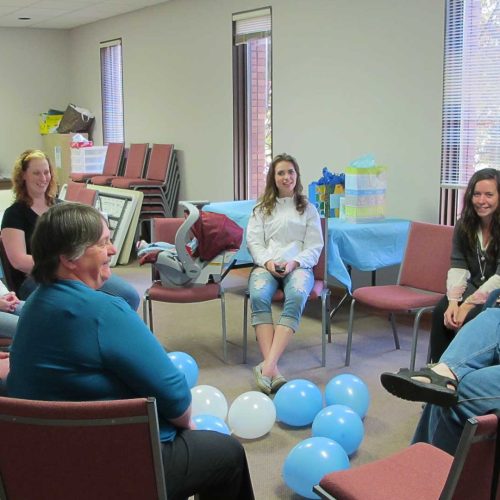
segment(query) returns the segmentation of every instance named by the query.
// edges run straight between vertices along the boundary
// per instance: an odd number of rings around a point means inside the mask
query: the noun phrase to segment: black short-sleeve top
[[[3,216],[1,228],[9,228],[18,229],[24,232],[26,245],[27,254],[31,255],[31,238],[39,215],[30,208],[25,202],[16,202],[7,208]]]

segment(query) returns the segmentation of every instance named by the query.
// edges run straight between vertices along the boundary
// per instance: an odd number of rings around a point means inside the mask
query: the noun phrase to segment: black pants
[[[456,335],[456,331],[447,328],[444,324],[444,314],[449,304],[448,299],[445,295],[437,305],[434,310],[432,316],[432,320],[430,336],[430,359],[432,363],[437,363],[443,353]],[[472,309],[471,309],[464,320],[464,324],[478,315],[483,309],[483,305],[477,305]]]
[[[185,430],[180,432],[172,442],[162,443],[162,454],[168,500],[183,500],[197,493],[201,500],[253,500],[254,496],[245,452],[239,441],[232,437],[213,431],[197,431]]]

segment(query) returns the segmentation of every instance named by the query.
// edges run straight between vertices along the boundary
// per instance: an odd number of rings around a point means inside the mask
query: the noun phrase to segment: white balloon
[[[228,424],[234,434],[242,438],[249,439],[254,439],[262,436],[268,433],[271,429],[276,419],[276,411],[272,400],[266,395],[260,392],[254,391],[249,391],[238,396],[231,405],[228,415]]]
[[[221,391],[215,387],[208,385],[199,385],[191,388],[192,398],[192,416],[203,414],[213,415],[222,419],[225,420],[228,412],[228,405],[225,397]]]

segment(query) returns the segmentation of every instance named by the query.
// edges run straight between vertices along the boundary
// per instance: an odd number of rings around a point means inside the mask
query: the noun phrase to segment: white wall
[[[38,114],[46,111],[50,108],[64,109],[69,100],[69,73],[68,62],[70,53],[68,45],[69,31],[53,30],[0,28],[0,108],[2,118],[0,124],[0,175],[9,176],[16,157],[24,150],[31,147],[38,148],[42,146],[41,137],[38,132]]]
[[[172,0],[166,3],[69,31],[69,68],[70,100],[96,112],[95,141],[101,141],[100,111],[99,42],[119,37],[123,38],[126,142],[173,142],[180,153],[182,182],[180,199],[232,200],[232,110],[231,15],[235,12],[271,5],[273,17],[273,114],[274,154],[285,151],[295,155],[301,165],[305,185],[319,177],[323,166],[339,172],[352,160],[366,153],[373,153],[379,162],[388,166],[388,215],[437,222],[439,192],[444,0],[269,0],[263,3],[255,0]]]

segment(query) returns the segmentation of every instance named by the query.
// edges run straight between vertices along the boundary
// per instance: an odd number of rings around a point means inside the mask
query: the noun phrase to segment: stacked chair
[[[108,176],[114,176],[118,175],[122,163],[124,151],[124,143],[109,143],[106,154],[103,169],[103,175]],[[89,182],[91,178],[96,174],[93,173],[71,173],[70,177],[73,182]]]

